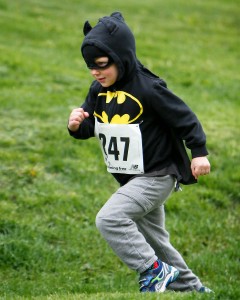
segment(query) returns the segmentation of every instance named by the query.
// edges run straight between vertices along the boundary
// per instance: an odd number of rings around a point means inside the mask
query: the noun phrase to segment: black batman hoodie
[[[121,185],[125,183],[134,176],[161,176],[170,174],[176,176],[179,183],[188,184],[196,182],[191,174],[190,163],[184,144],[191,150],[192,158],[207,155],[206,138],[199,120],[189,107],[178,97],[170,91],[164,81],[144,67],[137,59],[134,36],[119,12],[115,12],[111,16],[107,16],[100,19],[96,26],[92,28],[90,24],[86,22],[83,29],[85,36],[81,49],[83,54],[84,47],[91,45],[96,47],[111,57],[118,69],[118,79],[111,87],[103,87],[97,80],[92,83],[85,101],[81,106],[90,116],[83,121],[77,132],[69,132],[72,136],[78,139],[85,139],[95,136],[99,139],[108,169]]]

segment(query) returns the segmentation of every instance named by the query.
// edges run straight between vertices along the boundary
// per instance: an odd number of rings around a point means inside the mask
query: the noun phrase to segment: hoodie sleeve
[[[94,111],[97,95],[96,82],[93,82],[86,97],[85,101],[81,106],[84,110],[85,111],[89,113],[89,117],[84,120],[79,127],[78,131],[73,132],[68,129],[70,135],[75,138],[78,139],[87,139],[94,136],[94,128],[95,124],[94,115]]]
[[[206,137],[202,127],[197,117],[191,109],[178,97],[174,94],[166,87],[162,85],[160,81],[154,86],[154,94],[151,101],[152,107],[159,117],[161,117],[168,126],[173,129],[177,137],[185,141],[186,147],[191,150],[192,158],[203,156],[207,156],[208,152],[206,148]]]

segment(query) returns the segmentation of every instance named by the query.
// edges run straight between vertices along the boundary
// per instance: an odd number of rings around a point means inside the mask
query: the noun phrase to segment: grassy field
[[[239,142],[240,138],[239,61],[239,4],[237,0],[211,0],[207,1],[193,0],[157,0],[107,1],[85,0],[22,0],[14,1],[0,0],[0,221],[0,299],[46,299],[50,300],[83,299],[139,299],[240,299],[239,279],[240,275],[239,225],[240,201],[240,167]],[[95,215],[118,185],[105,170],[98,144],[94,139],[80,142],[69,137],[66,127],[70,110],[82,103],[92,79],[82,60],[79,49],[83,37],[82,28],[84,21],[88,19],[94,25],[98,18],[117,10],[121,11],[136,37],[138,58],[168,83],[169,88],[182,98],[195,111],[202,123],[208,137],[209,158],[212,165],[212,173],[207,177],[201,178],[198,185],[183,187],[183,192],[174,194],[167,204],[167,226],[171,234],[172,242],[183,255],[189,265],[205,284],[215,291],[215,295],[168,293],[160,295],[142,295],[138,293],[137,275],[120,262],[103,240],[95,227]]]

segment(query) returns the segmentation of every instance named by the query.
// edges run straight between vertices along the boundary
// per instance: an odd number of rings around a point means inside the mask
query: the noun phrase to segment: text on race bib
[[[100,140],[100,145],[107,168],[108,172],[113,173],[138,174],[144,173],[143,161],[142,140],[141,132],[138,124],[110,124],[100,123],[96,121],[95,124],[95,136]]]

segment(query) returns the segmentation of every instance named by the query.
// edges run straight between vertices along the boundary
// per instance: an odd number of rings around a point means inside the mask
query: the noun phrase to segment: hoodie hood
[[[95,27],[92,27],[88,21],[85,22],[83,30],[85,37],[81,46],[81,50],[83,57],[86,62],[86,57],[84,57],[84,52],[86,56],[86,51],[84,51],[86,46],[95,46],[103,52],[107,54],[107,56],[111,57],[115,64],[117,65],[119,74],[118,81],[129,79],[133,75],[136,70],[137,66],[136,50],[135,43],[135,39],[132,32],[126,24],[122,15],[120,12],[113,12],[110,16],[106,16],[100,19]]]

